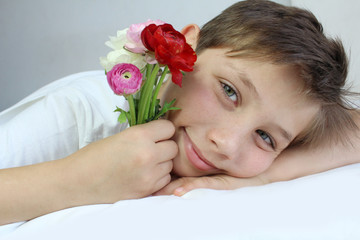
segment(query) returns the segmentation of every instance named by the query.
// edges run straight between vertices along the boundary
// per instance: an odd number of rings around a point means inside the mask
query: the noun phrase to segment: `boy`
[[[198,53],[198,60],[193,71],[185,76],[182,89],[164,85],[162,99],[177,98],[176,104],[183,110],[170,113],[167,120],[160,120],[129,128],[119,133],[103,133],[104,125],[93,124],[89,115],[85,120],[85,124],[92,124],[90,137],[92,143],[68,156],[52,155],[52,159],[29,161],[40,164],[0,170],[0,191],[7,197],[0,200],[0,224],[29,219],[50,212],[74,206],[99,203],[112,203],[122,199],[145,197],[155,192],[159,194],[172,193],[175,188],[178,195],[195,187],[231,188],[293,178],[360,161],[356,157],[359,141],[350,131],[357,130],[355,114],[343,100],[347,63],[341,44],[325,38],[315,18],[306,11],[286,7],[266,1],[245,1],[232,6],[200,30],[196,25],[188,25],[182,31],[187,40]],[[4,154],[4,161],[12,162],[11,156],[22,155],[26,158],[26,151],[20,147],[19,152]],[[56,97],[65,101],[69,101],[60,91],[44,100],[46,104]],[[59,148],[75,150],[72,143],[60,141]],[[184,177],[170,183],[171,174]],[[89,111],[97,112],[84,104],[84,115]],[[80,129],[81,125],[69,124],[68,128]],[[10,136],[11,120],[5,130]],[[345,142],[347,136],[354,147]],[[106,135],[112,136],[96,141]],[[65,108],[72,115],[72,109]],[[50,140],[44,138],[42,143]]]
[[[243,167],[234,174],[229,173],[208,177],[197,178],[185,177],[171,183],[157,194],[172,194],[181,195],[195,188],[232,189],[238,187],[252,185],[259,185],[275,181],[288,180],[352,163],[360,161],[358,157],[359,141],[357,134],[359,118],[356,111],[352,109],[345,97],[354,94],[343,89],[347,73],[347,59],[342,46],[340,42],[332,39],[327,39],[322,32],[322,26],[311,13],[294,8],[290,9],[270,2],[262,1],[248,1],[235,4],[203,27],[199,34],[199,40],[196,50],[200,55],[209,49],[228,48],[221,54],[208,56],[208,59],[217,59],[226,56],[235,62],[236,57],[252,61],[255,68],[260,72],[264,61],[274,64],[273,66],[288,66],[289,75],[284,71],[272,81],[267,73],[260,73],[260,78],[267,75],[267,79],[257,85],[265,90],[260,94],[263,102],[270,103],[266,107],[255,103],[253,96],[248,97],[258,112],[256,117],[260,117],[259,112],[263,113],[260,122],[264,125],[269,118],[274,118],[266,112],[272,107],[277,107],[273,111],[277,113],[284,122],[286,117],[294,117],[289,121],[303,131],[298,133],[275,152],[276,156],[286,148],[266,172],[260,170],[261,174],[241,174],[232,178],[245,169]],[[295,86],[292,90],[275,86],[284,76],[288,82],[296,76],[299,78],[293,80],[304,84]],[[311,102],[303,103],[315,108],[304,113],[295,94],[291,94],[289,99],[285,99],[288,92],[293,93],[297,92]],[[264,156],[256,158],[254,150],[250,150],[251,157],[236,157],[246,159],[253,164],[259,158],[263,167],[267,168],[275,157],[270,158],[266,164]],[[218,71],[212,74],[223,82],[229,81],[218,73],[222,66],[215,61],[212,67]],[[238,92],[255,90],[254,85],[241,91],[225,86],[234,96]],[[285,112],[286,108],[281,102],[288,104],[297,110],[299,115],[293,112]],[[234,133],[233,127],[238,123],[242,131],[244,124],[239,120],[227,131]],[[241,111],[246,111],[249,105],[243,103]],[[249,67],[237,71],[244,75]],[[270,101],[280,97],[280,102],[274,104]],[[271,139],[266,133],[260,129],[262,137],[266,134],[266,138]],[[231,65],[230,59],[227,59],[226,65]],[[268,100],[262,96],[271,94]],[[300,118],[305,114],[309,119]],[[196,67],[200,65],[201,60],[196,63]],[[196,71],[188,75],[196,75]],[[235,78],[227,74],[229,79]],[[211,75],[205,79],[210,81]],[[302,127],[296,120],[304,124]],[[194,109],[193,113],[200,111]],[[248,120],[254,122],[255,118]],[[247,168],[252,165],[247,163]]]

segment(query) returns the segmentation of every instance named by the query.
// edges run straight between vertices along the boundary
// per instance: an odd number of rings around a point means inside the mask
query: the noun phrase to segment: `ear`
[[[200,29],[198,25],[194,24],[190,24],[186,26],[181,30],[181,32],[185,37],[187,43],[195,50],[195,48],[196,48],[199,35]]]

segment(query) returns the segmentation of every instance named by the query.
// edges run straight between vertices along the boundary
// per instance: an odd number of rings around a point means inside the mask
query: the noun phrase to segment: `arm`
[[[274,162],[267,171],[260,175],[268,182],[274,182],[278,181],[289,180],[308,175],[325,171],[347,165],[360,162],[360,133],[358,132],[348,133],[349,143],[341,143],[341,142],[329,144],[325,144],[316,148],[313,148],[301,146],[296,148],[291,148],[284,151]],[[358,126],[360,126],[360,118],[359,114],[354,114],[355,121]]]
[[[1,194],[0,203],[0,225],[14,222],[27,220],[44,214],[53,211],[67,207],[76,206],[75,202],[71,203],[69,196],[73,195],[69,186],[75,186],[71,182],[69,174],[66,169],[66,163],[62,160],[47,162],[23,167],[4,169],[0,171],[0,190]]]
[[[321,172],[351,164],[360,162],[360,142],[357,138],[356,141],[353,141],[353,146],[347,145],[337,144],[333,146],[324,146],[316,149],[300,148],[302,147],[287,150],[282,153],[274,162],[268,170],[261,174],[261,176],[267,182],[272,182],[289,180]]]
[[[223,175],[209,176],[197,178],[181,178],[174,181],[158,192],[157,195],[166,194],[174,194],[180,196],[194,189],[199,188],[226,189],[234,189],[247,186],[254,186],[261,185],[273,182],[290,180],[309,175],[322,172],[339,167],[360,162],[360,132],[349,134],[350,143],[346,144],[339,143],[330,145],[325,145],[315,148],[310,148],[302,146],[294,148],[287,149],[281,153],[269,168],[264,172],[257,176],[246,178],[239,178]],[[360,127],[360,117],[356,114],[356,123]]]
[[[168,120],[159,120],[130,128],[120,133],[91,144],[63,159],[27,166],[0,170],[0,225],[18,221],[28,220],[47,213],[70,207],[88,204],[111,203],[124,199],[144,197],[160,189],[170,182],[170,172],[172,168],[172,159],[177,153],[177,145],[169,139],[174,134],[174,127]]]

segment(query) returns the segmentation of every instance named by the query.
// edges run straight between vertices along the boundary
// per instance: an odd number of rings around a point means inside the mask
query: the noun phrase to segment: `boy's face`
[[[315,115],[319,108],[317,104],[313,103],[300,93],[301,84],[295,69],[288,66],[274,65],[269,63],[226,56],[226,49],[208,49],[199,55],[193,72],[185,74],[182,88],[170,83],[166,88],[163,97],[168,102],[176,98],[175,105],[182,110],[170,111],[168,119],[172,121],[177,129],[173,139],[178,144],[179,150],[178,154],[173,161],[175,174],[181,176],[199,176],[215,174],[225,174],[236,177],[249,177],[254,176],[266,170],[281,151],[285,149],[294,138],[305,129]]]

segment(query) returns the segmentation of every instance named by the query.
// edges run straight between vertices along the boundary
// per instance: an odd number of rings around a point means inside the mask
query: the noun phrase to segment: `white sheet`
[[[84,206],[63,210],[40,217],[19,226],[15,225],[0,227],[0,239],[8,240],[21,239],[118,239],[202,239],[206,240],[217,239],[230,240],[234,239],[269,240],[305,240],[309,239],[320,240],[353,240],[360,239],[360,194],[359,190],[360,182],[360,163],[291,181],[275,183],[257,187],[249,187],[231,191],[221,191],[200,189],[190,192],[181,198],[173,196],[148,197],[143,199],[120,201],[114,204]]]

